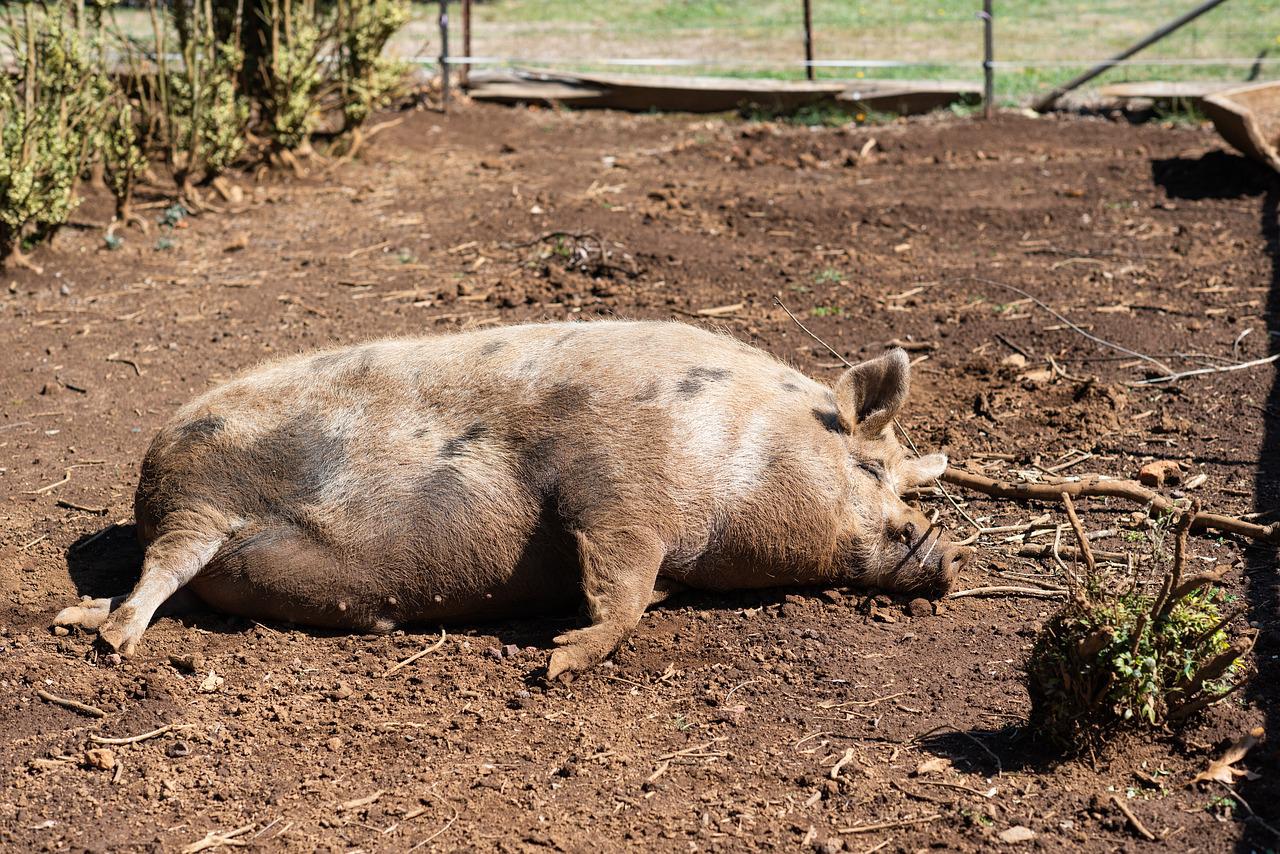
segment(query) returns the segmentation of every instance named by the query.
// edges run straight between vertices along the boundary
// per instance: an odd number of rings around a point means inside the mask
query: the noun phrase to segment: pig
[[[244,617],[344,630],[387,632],[402,624],[486,620],[556,611],[584,602],[588,625],[556,636],[546,675],[552,680],[586,670],[610,655],[637,625],[647,607],[681,588],[714,591],[796,585],[853,586],[931,596],[945,594],[968,555],[900,495],[941,475],[945,455],[907,456],[894,434],[893,422],[909,392],[909,359],[897,349],[848,368],[831,388],[729,335],[676,322],[611,321],[543,323],[369,343],[277,361],[244,374],[188,402],[158,433],[143,459],[135,501],[137,532],[145,551],[141,577],[129,596],[84,600],[56,615],[55,624],[92,630],[121,656],[131,657],[156,611],[184,588],[209,608]]]

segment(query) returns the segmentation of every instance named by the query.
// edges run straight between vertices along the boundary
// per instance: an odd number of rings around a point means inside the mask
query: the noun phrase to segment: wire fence
[[[512,66],[580,71],[616,71],[744,77],[804,78],[810,67],[815,78],[904,78],[979,81],[983,74],[983,28],[981,0],[905,2],[890,0],[812,0],[813,62],[805,62],[804,0],[496,0],[472,5],[470,52],[463,48],[460,2],[449,3],[451,64],[473,67]],[[993,18],[997,99],[1015,103],[1044,92],[1132,44],[1163,23],[1194,7],[1195,0],[1027,0],[1017,3],[994,1]],[[1275,0],[1229,0],[1109,71],[1098,82],[1154,80],[1244,80],[1280,78],[1280,3]],[[439,4],[422,2],[394,48],[428,65],[440,56]]]

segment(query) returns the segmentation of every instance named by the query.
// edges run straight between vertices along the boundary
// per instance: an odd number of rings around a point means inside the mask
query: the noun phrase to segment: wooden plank
[[[1203,102],[1203,109],[1213,122],[1218,133],[1241,153],[1280,172],[1280,80],[1229,89],[1206,97]]]

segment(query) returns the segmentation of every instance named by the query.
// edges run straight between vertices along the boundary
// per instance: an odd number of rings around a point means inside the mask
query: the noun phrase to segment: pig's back
[[[439,564],[442,540],[453,565],[496,563],[509,568],[521,559],[517,551],[547,525],[547,496],[553,494],[558,515],[617,513],[617,502],[643,504],[634,511],[663,520],[674,561],[693,560],[733,517],[736,505],[762,492],[781,469],[794,479],[798,467],[820,493],[825,481],[820,461],[832,453],[835,406],[829,390],[762,352],[727,336],[676,323],[604,321],[516,326],[450,335],[380,341],[281,361],[247,373],[185,405],[151,445],[139,489],[138,516],[143,525],[196,503],[226,514],[230,525],[259,525],[264,518],[282,520],[349,554],[381,553],[388,563]]]

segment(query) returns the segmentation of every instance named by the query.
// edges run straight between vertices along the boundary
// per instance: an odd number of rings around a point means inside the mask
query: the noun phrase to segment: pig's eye
[[[916,528],[913,523],[907,522],[898,532],[898,538],[905,543],[910,544],[916,540]]]
[[[859,462],[858,466],[861,470],[872,477],[879,483],[884,482],[884,471],[882,467],[875,463]]]

